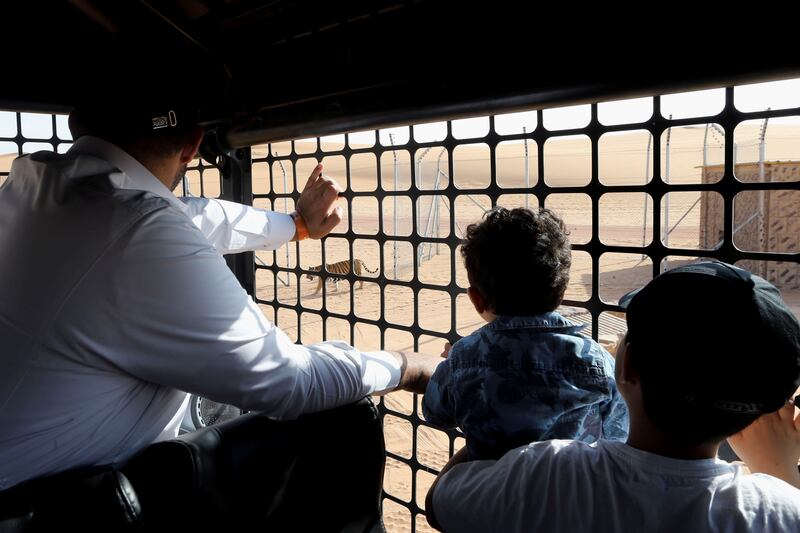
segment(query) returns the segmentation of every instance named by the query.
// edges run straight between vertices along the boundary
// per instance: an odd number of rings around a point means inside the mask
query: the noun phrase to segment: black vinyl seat
[[[142,531],[142,512],[136,491],[123,473],[110,466],[80,469],[24,483],[0,493],[0,533],[52,531],[63,531],[75,528],[82,531],[114,531],[125,532]]]
[[[121,470],[105,466],[82,469],[28,482],[0,493],[0,533],[40,531],[330,531],[359,533],[383,530],[379,512],[385,459],[383,433],[377,410],[368,398],[354,404],[281,422],[252,413],[227,422],[149,446]]]

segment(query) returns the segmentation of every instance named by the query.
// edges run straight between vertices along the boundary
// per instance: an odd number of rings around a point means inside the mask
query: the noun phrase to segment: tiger
[[[348,259],[334,263],[325,265],[325,270],[331,274],[348,274],[351,270],[351,260]],[[368,268],[363,260],[356,258],[353,261],[354,271],[357,276],[363,275],[363,271],[374,274],[378,272],[378,269],[372,270]],[[324,278],[320,276],[315,276],[312,274],[305,274],[310,281],[317,277],[319,281],[314,294],[318,294],[323,286]],[[336,288],[338,291],[338,284],[343,278],[329,275],[329,279],[334,282]],[[310,267],[307,269],[316,273],[322,270],[322,265]],[[363,280],[359,280],[359,288],[363,287]]]

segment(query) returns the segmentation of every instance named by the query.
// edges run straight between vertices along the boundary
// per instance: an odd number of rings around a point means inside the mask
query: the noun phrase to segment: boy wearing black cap
[[[630,410],[630,435],[626,443],[603,441],[590,445],[575,441],[545,441],[518,448],[497,461],[477,461],[459,465],[465,458],[456,454],[429,491],[426,509],[430,523],[445,531],[797,531],[800,524],[800,477],[796,468],[800,452],[800,420],[789,400],[800,383],[800,325],[772,285],[744,270],[723,263],[705,262],[677,268],[657,277],[645,287],[623,298],[620,305],[626,308],[629,331],[616,359],[617,384]],[[720,444],[727,437],[754,474],[715,458]]]

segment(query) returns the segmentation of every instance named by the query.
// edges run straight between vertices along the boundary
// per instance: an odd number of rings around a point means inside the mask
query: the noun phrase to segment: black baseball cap
[[[85,128],[92,131],[122,134],[132,137],[156,137],[171,132],[185,131],[198,124],[198,112],[199,106],[190,101],[177,99],[147,100],[133,98],[129,100],[110,99],[98,102],[82,103],[76,106],[73,113],[78,115]]]
[[[659,391],[685,407],[701,407],[728,413],[757,414],[775,411],[791,397],[800,385],[800,323],[782,299],[777,288],[762,278],[735,266],[721,262],[705,261],[678,267],[657,276],[646,285],[623,296],[619,303],[626,311],[629,342],[642,348],[640,360],[653,380],[659,383]]]
[[[154,60],[142,58],[142,63],[137,65],[117,64],[106,67],[108,80],[107,84],[89,87],[82,93],[74,104],[73,114],[77,116],[77,122],[88,131],[105,134],[113,138],[125,138],[158,137],[189,129],[197,125],[201,107],[209,98],[203,91],[202,84],[193,84],[187,79],[181,79],[180,73]]]

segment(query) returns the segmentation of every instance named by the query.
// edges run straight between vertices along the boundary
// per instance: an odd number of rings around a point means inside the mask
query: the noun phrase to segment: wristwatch
[[[308,229],[304,219],[297,211],[293,211],[290,215],[294,221],[296,229],[295,238],[293,239],[299,241],[305,239],[309,237]]]

